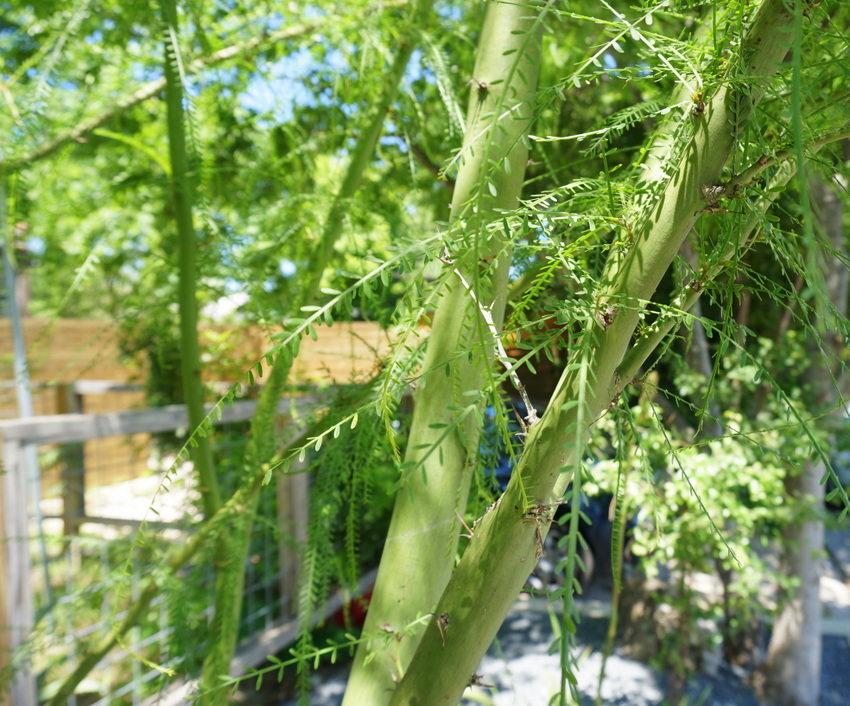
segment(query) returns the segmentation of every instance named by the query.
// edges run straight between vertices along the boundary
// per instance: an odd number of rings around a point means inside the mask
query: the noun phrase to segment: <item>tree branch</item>
[[[153,599],[162,592],[161,576],[158,572],[146,581],[138,596],[128,608],[124,618],[120,623],[114,624],[102,638],[87,646],[78,665],[60,686],[52,698],[47,702],[47,706],[64,706],[76,688],[82,681],[131,628],[135,627]],[[226,532],[233,519],[243,513],[246,503],[264,485],[267,468],[258,466],[253,471],[251,476],[215,514],[199,526],[196,532],[189,537],[184,545],[163,560],[165,575],[175,575],[219,532]],[[327,428],[339,422],[339,417],[322,416],[306,428],[298,429],[300,423],[293,421],[295,436],[279,454],[280,459],[293,457],[307,442]],[[298,398],[295,402],[297,412],[291,416],[294,421],[307,417],[310,410],[319,409],[327,405],[328,399],[321,395]],[[372,380],[355,388],[351,407],[358,407],[363,404],[371,392]]]
[[[600,303],[615,310],[606,319],[590,318],[584,333],[589,344],[566,370],[542,419],[530,429],[522,456],[499,503],[481,519],[434,612],[451,617],[453,636],[443,644],[433,622],[425,631],[415,655],[394,692],[391,705],[457,703],[481,659],[535,563],[541,536],[548,530],[548,520],[527,522],[528,501],[545,506],[560,499],[571,481],[576,460],[569,455],[587,432],[586,423],[610,404],[619,369],[638,323],[640,310],[653,295],[691,227],[706,205],[700,186],[715,183],[732,149],[737,129],[741,128],[764,91],[742,91],[731,85],[711,99],[675,173],[671,176],[658,202],[636,230],[634,244],[623,259],[614,257],[606,266],[606,295]],[[767,0],[759,6],[740,49],[751,77],[766,85],[787,50],[783,35],[793,20],[783,0]]]
[[[421,147],[413,143],[407,143],[412,154],[421,165],[427,169],[435,178],[443,183],[446,188],[453,189],[455,185],[455,180],[440,174],[442,173],[439,165],[434,162],[425,152]]]
[[[32,163],[50,156],[68,142],[78,140],[105,124],[123,112],[161,93],[166,88],[166,80],[164,76],[144,85],[128,96],[118,101],[114,106],[91,118],[84,120],[71,129],[48,140],[23,156],[7,162],[0,160],[0,171],[14,172]],[[263,46],[269,46],[309,34],[323,26],[328,20],[297,25],[273,32],[264,32],[246,42],[230,46],[217,51],[208,56],[197,59],[188,64],[187,74],[196,74],[204,69],[247,54]],[[409,0],[390,0],[378,9],[383,12],[388,8],[406,6]]]
[[[771,155],[764,154],[751,166],[733,177],[723,185],[729,190],[737,187],[749,185],[765,170],[769,167],[796,156],[796,151],[784,150]],[[824,133],[804,146],[805,151],[813,152],[830,143],[850,138],[850,124],[846,124],[841,127]]]

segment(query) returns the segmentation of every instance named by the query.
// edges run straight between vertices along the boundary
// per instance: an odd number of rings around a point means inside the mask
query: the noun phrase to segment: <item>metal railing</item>
[[[0,569],[0,622],[4,649],[18,654],[11,686],[11,702],[18,706],[34,706],[62,681],[79,657],[81,646],[119,621],[127,603],[138,593],[141,581],[159,568],[169,545],[186,542],[199,520],[191,463],[173,466],[174,448],[162,435],[186,430],[188,422],[185,406],[103,414],[69,414],[1,422],[3,476],[0,480]],[[200,652],[197,640],[207,622],[211,576],[201,560],[174,577],[162,577],[174,585],[152,604],[143,621],[102,661],[77,692],[85,691],[87,704],[141,704],[164,687],[164,679],[158,667],[178,666],[181,673],[191,674],[197,666],[186,661]],[[305,540],[308,498],[307,477],[302,474],[276,478],[276,490],[264,493],[246,568],[239,667],[259,658],[251,642],[263,634],[263,657],[292,639],[299,547]],[[223,479],[239,477],[241,455],[247,442],[247,427],[257,403],[245,400],[223,409],[211,435],[217,467]],[[311,395],[279,402],[281,445],[296,437],[319,400]],[[180,641],[195,636],[194,649],[181,652]],[[34,448],[39,463],[35,473],[27,466]],[[108,452],[97,448],[98,441],[109,441]]]

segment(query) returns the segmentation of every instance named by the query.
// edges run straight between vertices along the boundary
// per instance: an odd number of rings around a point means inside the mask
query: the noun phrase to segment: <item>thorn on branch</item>
[[[644,393],[644,387],[647,383],[646,375],[642,377],[638,378],[633,378],[630,384],[637,389],[640,393]]]
[[[484,683],[482,680],[483,676],[477,673],[472,675],[469,682],[469,686],[477,686],[485,688],[489,688],[496,689],[495,685]]]
[[[613,323],[618,312],[618,307],[612,304],[600,310],[596,310],[596,317],[599,323],[607,330]]]
[[[472,540],[473,534],[473,529],[470,529],[468,525],[465,522],[463,518],[457,510],[455,510],[455,513],[461,523],[466,530],[468,534],[461,534],[460,537],[465,537]]]
[[[470,531],[473,536],[476,529],[482,519],[499,505],[501,501],[501,496],[495,502],[491,503],[482,515],[476,519]]]
[[[448,613],[442,613],[439,615],[435,615],[436,619],[436,624],[440,634],[442,645],[445,648],[445,634],[449,627],[450,623],[450,617]]]

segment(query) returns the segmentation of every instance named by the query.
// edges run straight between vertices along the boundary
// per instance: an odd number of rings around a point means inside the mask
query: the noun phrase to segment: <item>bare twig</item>
[[[456,509],[455,513],[461,523],[467,531],[468,534],[462,534],[459,536],[465,537],[471,539],[473,535],[473,531],[467,524],[464,520],[460,514]]]
[[[413,142],[407,142],[408,146],[412,154],[421,165],[437,179],[443,183],[445,187],[450,190],[454,188],[455,184],[454,180],[441,174],[440,166],[433,161],[423,149]]]
[[[736,188],[749,185],[767,168],[795,156],[796,153],[789,150],[784,150],[771,155],[764,154],[751,166],[733,177],[723,185],[729,193]],[[842,127],[823,134],[805,145],[806,150],[814,151],[827,144],[845,139],[850,138],[850,126],[844,124]]]
[[[527,409],[525,432],[529,430],[538,419],[536,411],[529,398],[525,387],[516,372],[516,368],[503,345],[500,333],[496,326],[491,312],[492,306],[489,307],[480,302],[475,292],[457,268],[452,268],[455,273],[479,310],[493,338],[498,358],[505,368],[513,385],[518,392]]]

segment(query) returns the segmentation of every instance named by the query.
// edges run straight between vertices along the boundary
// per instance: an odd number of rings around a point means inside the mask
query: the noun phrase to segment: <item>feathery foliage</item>
[[[232,496],[209,504],[192,553],[178,552],[139,601],[165,591],[172,602],[198,600],[196,589],[174,577],[217,541],[233,560],[219,556],[218,614],[204,630],[228,635],[229,645],[206,664],[203,699],[220,700],[238,629],[245,552],[273,479],[305,460],[313,480],[300,595],[301,636],[291,655],[250,674],[251,679],[293,664],[305,695],[313,663],[322,655],[358,649],[349,699],[367,700],[357,683],[374,682],[375,703],[456,701],[543,548],[549,525],[562,503],[562,565],[561,685],[555,703],[578,699],[573,651],[584,544],[581,496],[605,488],[615,497],[611,555],[616,595],[627,590],[624,544],[677,561],[684,597],[690,571],[717,570],[732,605],[745,605],[763,568],[752,560],[746,532],[779,542],[773,530],[796,504],[772,505],[793,468],[816,457],[846,510],[850,503],[833,466],[835,417],[842,411],[847,303],[830,300],[823,258],[847,268],[847,256],[821,232],[809,193],[815,174],[833,183],[846,201],[847,9],[836,3],[539,2],[470,8],[443,2],[303,4],[273,14],[264,6],[172,3],[166,77],[156,56],[163,39],[150,9],[127,11],[114,1],[76,6],[57,1],[2,11],[12,31],[0,37],[7,63],[0,116],[9,223],[40,249],[32,273],[34,313],[117,316],[136,331],[172,315],[178,292],[171,225],[181,210],[167,202],[165,186],[175,178],[196,195],[198,231],[189,220],[181,236],[197,257],[196,308],[242,293],[241,321],[286,324],[269,351],[260,351],[240,382],[269,381]],[[365,318],[393,327],[391,351],[354,402],[342,396],[299,443],[280,451],[273,417],[303,336],[316,337],[318,326]],[[333,584],[353,586],[372,547],[364,526],[384,527],[373,506],[388,504],[395,489],[398,499],[371,614],[362,637],[329,648],[311,643],[312,622]],[[186,127],[187,165],[162,157],[167,136],[158,92],[167,87],[175,120]],[[493,435],[516,466],[501,498],[485,473]],[[821,409],[803,380],[812,364],[826,365],[839,400]],[[239,394],[235,385],[204,419],[198,419],[180,461],[212,431],[209,421]],[[520,438],[512,438],[506,399],[535,402]],[[409,387],[416,387],[411,433],[398,433],[401,401]],[[129,619],[90,651],[102,655],[133,624]],[[405,552],[429,574],[421,581],[402,564]],[[470,519],[471,539],[459,544],[457,515]],[[497,46],[487,40],[497,16],[506,23]],[[820,362],[799,352],[802,337],[811,339]],[[487,406],[493,407],[492,431],[481,436]],[[399,583],[417,588],[398,599]],[[630,508],[649,509],[637,522]]]

